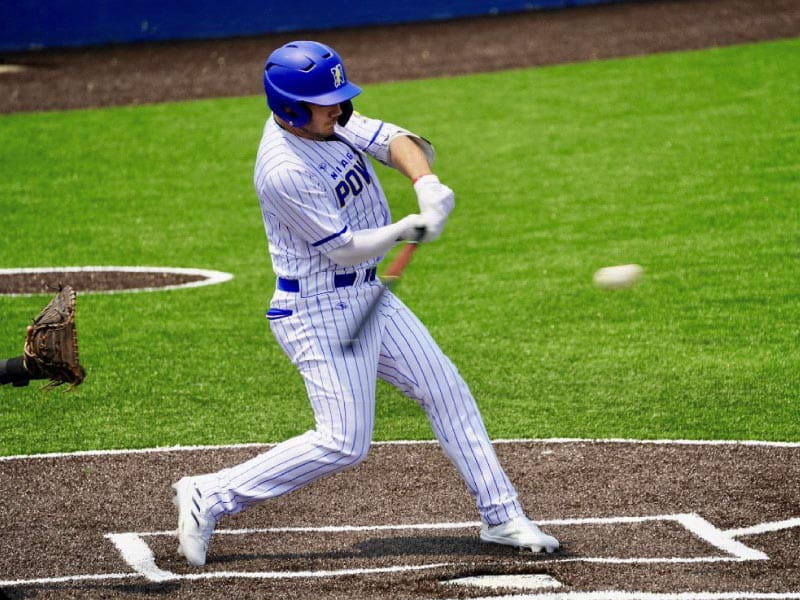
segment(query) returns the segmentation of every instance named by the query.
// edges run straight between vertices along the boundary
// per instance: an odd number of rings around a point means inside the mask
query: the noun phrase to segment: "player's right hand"
[[[421,213],[436,212],[446,219],[454,207],[455,203],[455,199],[453,190],[441,183],[438,177],[433,174],[428,174],[417,179],[414,184],[415,193],[416,192]]]

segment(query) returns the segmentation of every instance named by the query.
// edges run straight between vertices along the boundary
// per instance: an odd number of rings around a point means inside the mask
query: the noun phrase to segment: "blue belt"
[[[279,277],[277,279],[277,288],[283,292],[300,293],[300,284],[299,280]],[[354,285],[358,274],[354,272],[350,273],[335,274],[333,279],[335,288],[348,287]],[[374,281],[376,278],[376,267],[372,267],[365,272],[364,282]]]

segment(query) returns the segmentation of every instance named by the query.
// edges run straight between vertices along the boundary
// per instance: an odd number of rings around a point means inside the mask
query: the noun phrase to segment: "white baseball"
[[[636,284],[643,274],[643,269],[638,263],[605,267],[594,272],[593,281],[598,288],[606,290],[616,290],[629,288]]]

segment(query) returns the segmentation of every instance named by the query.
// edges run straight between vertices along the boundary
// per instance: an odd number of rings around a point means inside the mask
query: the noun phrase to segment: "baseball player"
[[[315,417],[315,428],[243,463],[215,473],[186,477],[174,484],[179,515],[178,527],[179,549],[191,566],[203,566],[214,526],[220,519],[360,463],[369,451],[374,423],[376,383],[379,378],[395,386],[423,408],[438,440],[474,498],[482,521],[481,540],[553,553],[560,545],[526,517],[514,488],[499,463],[470,389],[415,315],[391,292],[381,294],[380,304],[351,347],[349,338],[384,285],[376,277],[376,266],[389,249],[405,240],[435,241],[442,232],[454,203],[454,193],[430,171],[435,151],[428,141],[398,126],[354,113],[352,100],[362,90],[348,80],[341,58],[332,48],[313,41],[297,41],[276,49],[265,62],[264,85],[271,116],[267,120],[256,159],[254,181],[260,204],[277,285],[266,316],[278,344],[301,373]],[[394,221],[370,158],[396,169],[412,181],[421,212]]]

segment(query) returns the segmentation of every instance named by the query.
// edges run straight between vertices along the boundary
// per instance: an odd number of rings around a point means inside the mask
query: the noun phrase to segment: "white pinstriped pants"
[[[382,284],[376,281],[306,297],[298,293],[276,291],[271,304],[271,328],[278,342],[302,374],[315,417],[316,428],[284,442],[242,464],[199,478],[199,485],[215,517],[238,513],[247,507],[290,492],[324,476],[354,466],[366,457],[372,438],[377,377],[393,385],[422,406],[443,449],[458,470],[475,502],[484,523],[498,524],[523,513],[514,488],[497,459],[473,396],[452,362],[445,356],[419,319],[392,292],[385,293],[380,306],[352,349],[343,348],[342,341],[347,339]]]

